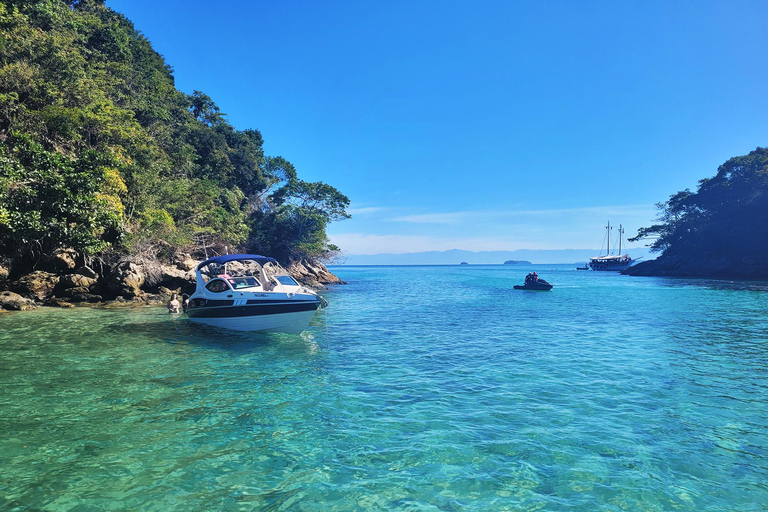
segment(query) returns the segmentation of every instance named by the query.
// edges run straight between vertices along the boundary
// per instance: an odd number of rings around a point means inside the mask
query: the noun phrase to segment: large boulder
[[[345,282],[333,274],[321,263],[304,260],[290,264],[288,270],[289,274],[302,284],[314,288],[322,288],[326,285],[333,284],[346,284]]]
[[[140,265],[130,261],[124,261],[116,266],[107,278],[106,286],[108,291],[117,296],[132,298],[142,294],[141,288],[145,281],[145,274]]]
[[[77,274],[94,279],[96,279],[99,277],[98,273],[89,267],[87,266],[83,266],[76,269],[75,272]]]
[[[58,283],[59,277],[51,273],[40,271],[36,271],[22,277],[11,283],[10,290],[20,294],[20,295],[40,301],[44,301],[47,298],[52,295],[54,289]]]
[[[159,282],[157,284],[157,289],[163,287],[172,290],[181,290],[182,293],[193,293],[195,289],[196,278],[194,272],[190,270],[184,271],[172,266],[165,265],[161,265]]]
[[[37,308],[35,302],[18,294],[8,291],[2,291],[0,294],[0,309],[20,311],[18,310],[28,310]]]
[[[193,271],[196,267],[199,262],[193,259],[190,254],[178,254],[175,259],[175,263],[177,268],[184,271]]]
[[[86,289],[98,281],[94,278],[79,274],[68,274],[70,275],[65,275],[60,278],[58,288],[64,290],[73,288],[77,288],[81,287]]]
[[[54,254],[44,258],[39,263],[37,267],[46,271],[58,273],[67,273],[73,271],[77,265],[78,253],[73,249],[66,248],[57,250]]]

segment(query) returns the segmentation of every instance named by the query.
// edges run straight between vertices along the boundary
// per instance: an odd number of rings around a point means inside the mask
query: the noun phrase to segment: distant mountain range
[[[556,250],[531,250],[523,249],[512,251],[486,251],[476,252],[454,249],[446,251],[435,251],[399,254],[353,255],[344,255],[337,264],[348,265],[458,265],[464,262],[471,264],[501,264],[509,260],[527,260],[534,264],[573,264],[587,262],[590,258],[599,254],[599,250],[584,249],[574,250],[570,249]],[[644,261],[653,258],[647,248],[636,248],[625,251],[634,258],[643,257]]]

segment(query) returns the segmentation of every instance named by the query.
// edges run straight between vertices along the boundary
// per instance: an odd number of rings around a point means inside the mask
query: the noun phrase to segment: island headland
[[[236,129],[210,96],[197,90],[190,94],[176,90],[172,68],[127,18],[98,1],[33,1],[0,3],[0,31],[3,42],[3,64],[0,70],[0,307],[7,309],[24,309],[41,305],[158,302],[171,292],[188,293],[194,288],[194,267],[200,260],[219,254],[242,252],[272,256],[303,284],[316,287],[342,282],[323,266],[340,251],[330,243],[326,231],[328,223],[348,218],[349,199],[328,183],[302,181],[296,168],[285,157],[265,155],[263,136],[257,129]]]
[[[639,263],[622,272],[629,275],[644,276],[670,276],[768,280],[768,214],[768,149],[760,147],[746,155],[731,158],[719,167],[715,176],[700,180],[696,192],[687,189],[673,194],[667,201],[658,205],[660,212],[657,224],[640,229],[630,241],[649,240],[651,251],[662,253],[657,259]]]

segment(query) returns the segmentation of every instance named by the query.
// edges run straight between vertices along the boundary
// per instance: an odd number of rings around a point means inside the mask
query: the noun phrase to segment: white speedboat
[[[265,331],[299,333],[303,331],[317,310],[328,303],[313,291],[304,287],[291,277],[273,258],[248,254],[234,254],[214,257],[201,262],[196,269],[196,290],[190,298],[186,314],[191,321],[216,327],[242,331]]]

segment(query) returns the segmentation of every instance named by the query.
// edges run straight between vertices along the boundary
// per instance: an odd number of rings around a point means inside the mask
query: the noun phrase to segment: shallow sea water
[[[459,267],[337,267],[332,270],[350,283],[324,293],[330,304],[301,336],[242,334],[203,328],[166,314],[163,308],[42,310],[0,315],[0,511],[198,510],[397,511],[612,510],[655,511],[672,510],[753,511],[768,509],[768,284],[720,281],[628,277],[552,266],[463,266]],[[551,293],[512,290],[532,268],[556,286]]]

